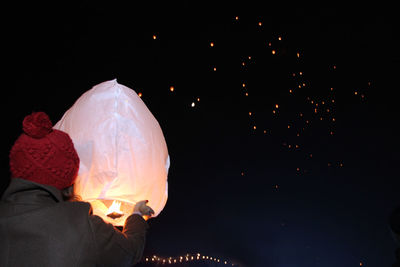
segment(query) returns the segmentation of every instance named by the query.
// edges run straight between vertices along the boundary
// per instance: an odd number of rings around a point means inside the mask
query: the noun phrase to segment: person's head
[[[25,117],[22,124],[23,128],[23,132],[18,138],[14,144],[9,154],[10,162],[10,169],[12,178],[21,178],[45,185],[53,186],[60,190],[71,187],[74,183],[78,173],[79,165],[79,158],[72,141],[68,134],[62,131],[54,129],[51,121],[46,113],[42,112],[35,112]]]

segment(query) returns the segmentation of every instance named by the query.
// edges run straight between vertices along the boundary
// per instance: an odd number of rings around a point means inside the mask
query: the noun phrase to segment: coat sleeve
[[[111,224],[105,222],[99,216],[93,215],[89,215],[89,221],[93,232],[97,253],[97,262],[99,266],[132,266],[140,261],[143,253],[148,225],[146,221],[139,215],[133,214],[127,218],[125,225],[122,231],[120,231]]]

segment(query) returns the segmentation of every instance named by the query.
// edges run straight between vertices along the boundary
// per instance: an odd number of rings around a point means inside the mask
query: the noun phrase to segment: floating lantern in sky
[[[75,185],[75,193],[81,196],[83,201],[90,202],[94,213],[113,225],[122,226],[127,218],[133,211],[135,203],[142,200],[149,200],[148,205],[154,209],[156,216],[161,212],[166,203],[168,195],[168,185],[167,178],[169,167],[169,155],[163,133],[157,121],[141,99],[132,89],[120,84],[115,79],[98,84],[83,94],[53,128],[68,132],[80,157],[80,165],[77,179]]]

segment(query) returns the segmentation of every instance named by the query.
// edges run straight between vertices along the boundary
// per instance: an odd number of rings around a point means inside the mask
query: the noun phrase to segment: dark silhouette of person
[[[395,252],[396,260],[396,261],[393,265],[393,267],[400,267],[400,206],[394,210],[390,216],[389,221],[390,228],[392,232],[394,239],[398,246]]]

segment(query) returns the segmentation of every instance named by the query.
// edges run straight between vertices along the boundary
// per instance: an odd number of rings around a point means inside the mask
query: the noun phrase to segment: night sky
[[[78,5],[16,5],[2,10],[6,15],[2,20],[3,66],[2,93],[3,135],[1,159],[3,174],[1,193],[9,182],[8,152],[21,131],[22,119],[33,111],[46,111],[55,124],[83,93],[101,82],[113,79],[141,94],[142,99],[158,121],[164,133],[171,159],[168,202],[161,214],[148,222],[150,226],[142,266],[162,266],[162,261],[177,260],[176,266],[227,266],[232,266],[311,267],[390,266],[394,261],[395,244],[388,227],[388,216],[400,202],[398,119],[400,115],[397,94],[399,89],[400,39],[393,7],[360,6],[356,8],[337,6],[321,7],[240,5],[223,8],[201,2],[188,4],[104,5],[85,1]],[[160,258],[158,265],[145,262],[154,255]]]

